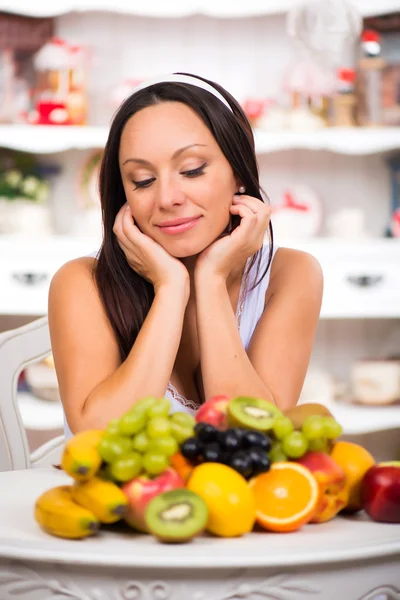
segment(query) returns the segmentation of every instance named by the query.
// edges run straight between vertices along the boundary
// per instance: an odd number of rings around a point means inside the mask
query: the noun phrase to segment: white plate
[[[345,562],[374,557],[400,556],[400,525],[375,523],[362,513],[355,517],[337,517],[328,523],[309,525],[292,534],[254,533],[241,538],[225,539],[204,536],[196,538],[192,543],[173,546],[157,542],[152,536],[137,534],[132,531],[126,534],[102,530],[94,537],[78,541],[58,539],[43,532],[34,520],[33,511],[35,500],[47,488],[72,482],[64,472],[53,469],[34,469],[26,471],[0,472],[0,556],[22,560],[122,567],[208,568],[259,567],[324,564],[338,561]]]

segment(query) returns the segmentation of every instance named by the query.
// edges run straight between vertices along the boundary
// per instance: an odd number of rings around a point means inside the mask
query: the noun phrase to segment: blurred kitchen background
[[[371,444],[400,459],[400,0],[247,0],[239,3],[222,0],[151,0],[145,3],[134,0],[83,0],[78,4],[72,0],[51,3],[46,0],[0,0],[0,331],[11,329],[46,314],[49,283],[53,273],[67,260],[95,251],[100,246],[101,228],[97,182],[99,164],[113,112],[139,81],[161,73],[183,71],[205,76],[224,85],[241,103],[254,128],[262,185],[273,207],[273,224],[277,244],[307,250],[318,258],[324,270],[325,288],[321,319],[312,358],[300,401],[324,402],[343,425],[345,434]],[[62,411],[51,357],[22,371],[18,382],[18,401],[32,450],[62,430]]]

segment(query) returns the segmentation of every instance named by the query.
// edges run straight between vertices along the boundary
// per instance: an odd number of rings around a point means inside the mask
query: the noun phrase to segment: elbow
[[[290,410],[297,406],[299,399],[299,397],[288,394],[287,395],[283,394],[277,394],[274,398],[271,393],[274,403],[281,412],[285,413]]]
[[[82,406],[79,410],[75,410],[73,414],[65,412],[65,423],[72,435],[75,435],[83,431],[98,429],[104,429],[105,425],[101,421],[98,414],[92,414],[90,407],[89,396],[84,402]]]

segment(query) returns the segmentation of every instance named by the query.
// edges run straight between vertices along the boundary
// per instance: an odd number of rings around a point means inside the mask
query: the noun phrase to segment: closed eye
[[[207,165],[207,163],[205,163],[199,167],[198,168],[182,172],[180,173],[188,177],[195,177],[203,174],[204,172],[204,170]]]
[[[204,174],[204,170],[208,163],[204,163],[204,164],[197,168],[186,171],[181,172],[181,174],[187,177],[196,177]],[[149,178],[149,179],[138,181],[133,181],[136,187],[133,189],[135,190],[148,187],[155,181],[155,178]]]
[[[141,188],[149,187],[154,180],[155,182],[155,178],[151,178],[149,179],[148,179],[140,181],[132,181],[135,185],[134,191]]]

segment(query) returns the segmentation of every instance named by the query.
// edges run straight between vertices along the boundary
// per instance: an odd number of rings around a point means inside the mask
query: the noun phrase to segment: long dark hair
[[[94,270],[95,279],[103,305],[117,339],[122,362],[127,358],[151,306],[154,296],[154,287],[131,268],[118,244],[113,228],[116,215],[126,201],[119,165],[119,149],[121,136],[126,123],[136,113],[146,107],[166,101],[174,101],[184,103],[197,113],[211,132],[231,166],[235,176],[246,187],[246,194],[264,201],[261,192],[252,129],[242,109],[235,99],[219,85],[203,78],[186,73],[179,73],[201,79],[214,87],[227,101],[232,109],[232,113],[218,98],[201,88],[184,83],[168,82],[154,84],[133,94],[125,100],[114,116],[102,159],[99,182],[103,225],[103,241],[99,252],[97,265]],[[258,260],[256,286],[265,275],[271,263],[273,238],[271,224],[269,230],[270,242],[268,262],[264,272],[260,278],[259,273],[262,256],[262,249],[252,257],[247,273],[256,260]],[[241,220],[235,216],[232,220],[231,230],[237,226]]]

